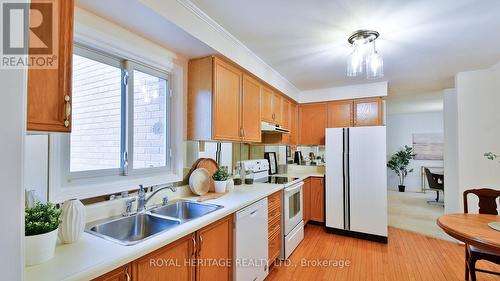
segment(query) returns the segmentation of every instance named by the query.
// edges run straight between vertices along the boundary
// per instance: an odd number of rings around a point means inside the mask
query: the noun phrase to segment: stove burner
[[[274,176],[270,176],[268,177],[261,178],[259,179],[255,179],[256,182],[266,183],[277,184],[285,184],[293,181],[298,179],[299,178],[291,177]]]

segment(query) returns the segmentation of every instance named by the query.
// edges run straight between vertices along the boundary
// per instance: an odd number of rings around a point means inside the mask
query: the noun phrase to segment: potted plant
[[[215,192],[217,193],[221,193],[225,192],[227,181],[227,180],[229,176],[227,172],[223,169],[218,169],[217,172],[216,170],[212,176],[215,186]]]
[[[405,191],[405,184],[404,186],[405,179],[408,174],[409,173],[413,172],[413,169],[408,169],[408,165],[415,155],[411,147],[405,145],[404,148],[392,155],[390,159],[387,164],[387,167],[394,171],[398,175],[399,179],[399,183],[398,187],[400,193]]]
[[[53,257],[55,250],[58,232],[58,227],[61,222],[61,210],[51,203],[44,203],[36,202],[33,207],[27,208],[25,210],[25,262],[27,266],[32,265],[39,264],[48,260]]]

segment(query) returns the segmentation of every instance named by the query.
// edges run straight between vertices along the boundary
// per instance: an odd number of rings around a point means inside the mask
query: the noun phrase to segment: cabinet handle
[[[128,272],[128,267],[126,267],[125,270],[124,275],[125,273],[126,281],[131,281],[131,278],[129,273]]]
[[[197,248],[196,242],[196,238],[194,233],[192,236],[193,248],[193,250],[191,255],[194,257],[196,253],[196,246]]]
[[[272,119],[275,120],[275,113],[272,114]]]
[[[71,115],[71,108],[70,97],[69,95],[65,95],[64,97],[65,103],[66,118],[64,122],[64,126],[67,127],[69,127],[70,123],[69,119]]]
[[[198,257],[202,249],[203,241],[201,234],[200,236],[199,234],[199,240],[198,255],[197,253]]]

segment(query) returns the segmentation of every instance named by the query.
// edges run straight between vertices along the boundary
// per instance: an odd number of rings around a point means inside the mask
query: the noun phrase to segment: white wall
[[[0,272],[2,272],[1,280],[23,280],[24,262],[23,248],[24,234],[24,203],[23,180],[23,151],[25,128],[25,121],[26,81],[25,71],[21,70],[0,70],[0,85],[2,86],[0,108],[0,120],[3,120],[0,125],[1,134],[0,139],[1,154],[0,161],[0,182],[3,200],[0,206],[2,232],[0,242]]]
[[[452,89],[444,92],[444,141],[445,145],[444,158],[444,186],[445,190],[444,194],[445,206],[445,213],[457,213],[462,211],[462,207],[459,203],[460,194],[459,190],[458,177],[458,126],[457,122],[458,118],[457,105],[457,99],[456,90]]]
[[[310,90],[300,92],[298,102],[302,103],[315,102],[349,99],[370,97],[387,96],[388,92],[388,84],[386,80],[382,82],[372,83],[337,87],[320,89]]]
[[[405,145],[412,146],[412,134],[417,133],[443,133],[443,112],[422,112],[420,113],[413,113],[393,114],[387,115],[387,149],[388,157]],[[410,164],[410,168],[414,168],[414,172],[409,174],[405,182],[406,188],[409,191],[419,191],[421,185],[420,172],[421,166],[443,167],[443,161],[416,160],[412,160]],[[397,188],[398,182],[398,178],[392,170],[388,170],[388,181],[387,183],[389,188]]]
[[[49,142],[49,138],[47,134],[41,135],[28,135],[25,137],[24,166],[24,186],[26,190],[36,190],[37,194],[42,201],[46,201],[48,198],[48,174]]]
[[[458,129],[458,174],[459,196],[464,191],[471,188],[488,187],[496,189],[500,189],[500,164],[496,161],[487,160],[483,155],[486,151],[500,152],[500,70],[497,66],[496,68],[458,73],[456,77]],[[475,202],[468,203],[477,207]],[[462,206],[462,200],[460,197],[460,206]],[[477,208],[471,208],[472,211]]]

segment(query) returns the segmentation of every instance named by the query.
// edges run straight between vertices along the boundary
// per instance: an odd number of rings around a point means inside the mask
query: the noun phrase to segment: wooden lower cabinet
[[[303,217],[304,225],[305,225],[309,222],[310,218],[311,202],[311,191],[310,186],[311,182],[310,178],[308,178],[304,180],[304,184],[302,189],[303,201]]]
[[[322,223],[325,222],[325,194],[324,177],[311,177],[310,180],[310,220]]]
[[[281,224],[282,196],[282,191],[278,191],[269,196],[268,197],[268,264],[271,266],[278,257],[280,256],[282,240],[281,229]]]
[[[99,277],[92,280],[93,281],[131,281],[131,268],[130,264],[126,264],[128,265],[123,266],[105,274]]]
[[[167,276],[169,280],[194,280],[194,267],[190,261],[194,256],[194,244],[195,234],[191,234],[145,256],[140,258],[132,263],[133,281],[163,281]]]
[[[123,266],[97,278],[93,281],[162,281],[166,280],[187,281],[195,280],[200,281],[217,281],[232,280],[233,246],[233,215],[229,215],[195,232],[177,240],[124,266]]]
[[[201,281],[217,281],[232,280],[233,273],[232,270],[233,246],[233,217],[230,215],[196,232],[198,240],[196,249],[197,253],[197,260],[201,263],[196,265],[196,280]],[[211,264],[211,261],[215,261],[217,263]]]

